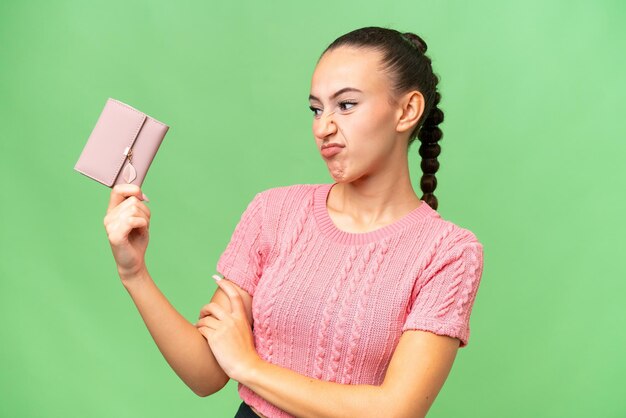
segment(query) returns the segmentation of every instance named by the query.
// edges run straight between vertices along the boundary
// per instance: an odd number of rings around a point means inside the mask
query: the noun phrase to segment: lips
[[[326,143],[328,144],[323,144],[321,147],[321,149],[325,149],[326,148],[338,146],[339,147],[343,147],[345,146],[338,143]]]
[[[344,145],[333,143],[329,143],[331,144],[326,144],[321,147],[321,153],[324,157],[329,158],[339,153],[345,147]]]

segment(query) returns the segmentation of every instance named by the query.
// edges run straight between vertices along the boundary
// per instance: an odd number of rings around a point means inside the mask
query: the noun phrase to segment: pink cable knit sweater
[[[367,233],[352,233],[338,229],[328,214],[326,203],[332,184],[299,184],[268,189],[256,194],[243,213],[226,248],[217,262],[217,271],[253,295],[253,332],[257,351],[262,359],[313,378],[345,384],[381,385],[395,348],[403,331],[417,329],[458,338],[464,348],[470,336],[469,320],[483,270],[483,247],[472,232],[444,219],[425,202],[396,222]],[[241,399],[268,417],[293,417],[239,383],[238,390]]]

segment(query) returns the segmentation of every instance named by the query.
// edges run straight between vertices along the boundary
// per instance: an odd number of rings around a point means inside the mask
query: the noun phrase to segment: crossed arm
[[[228,375],[248,387],[270,403],[298,417],[373,417],[388,416],[396,418],[412,418],[425,416],[443,385],[452,367],[459,345],[459,339],[419,330],[407,330],[402,335],[392,357],[383,382],[380,386],[366,385],[348,385],[314,379],[291,370],[265,361],[259,357],[251,344],[253,340],[249,323],[250,295],[234,283],[227,280],[219,280],[214,302],[206,306],[201,314],[207,314],[196,325],[208,341],[218,361]],[[227,347],[228,340],[232,345]]]

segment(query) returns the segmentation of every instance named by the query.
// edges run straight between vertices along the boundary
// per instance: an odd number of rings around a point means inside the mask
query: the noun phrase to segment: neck
[[[356,226],[366,228],[386,225],[394,222],[418,207],[421,203],[413,188],[407,170],[406,175],[399,178],[392,175],[362,178],[348,183],[338,183],[332,188],[327,204],[329,211],[345,218]]]

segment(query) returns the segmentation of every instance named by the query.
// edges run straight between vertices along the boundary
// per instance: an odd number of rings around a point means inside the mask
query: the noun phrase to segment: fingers
[[[135,213],[141,215],[142,212],[146,217],[150,217],[151,212],[147,205],[140,201],[137,197],[133,195],[127,198],[123,201],[109,213],[113,213],[117,212],[119,216],[122,213],[128,213],[128,209],[131,213]],[[137,208],[140,211],[136,211]]]
[[[218,323],[219,325],[219,320],[212,316],[206,316],[197,321],[194,325],[196,328],[205,327],[212,329],[217,329]]]
[[[115,185],[112,189],[110,196],[109,204],[107,209],[107,213],[117,206],[128,197],[135,196],[139,200],[144,200],[143,196],[144,196],[139,186],[130,183],[128,184],[121,184]]]
[[[222,288],[229,298],[231,305],[231,313],[244,313],[245,317],[245,308],[241,296],[234,286],[226,279],[221,279],[219,280],[215,279],[219,287]]]
[[[117,222],[105,223],[105,227],[111,246],[114,247],[127,244],[131,231],[136,229],[141,235],[148,235],[149,223],[144,217],[135,217],[131,216],[124,219],[124,222]]]
[[[126,197],[122,194],[118,193],[122,186],[131,186],[138,187],[131,184],[125,185],[116,185],[111,193],[111,199],[104,220],[106,225],[108,222],[107,218],[120,218],[122,214],[129,216],[134,216],[132,215],[141,216],[142,214],[149,219],[151,215],[151,211],[135,194],[131,194]],[[112,202],[117,202],[121,197],[123,200],[115,206],[112,207]]]
[[[198,330],[203,336],[208,341],[211,335],[211,334],[214,330],[210,328],[203,326],[202,327],[198,327]]]
[[[151,212],[149,208],[138,200],[135,196],[131,196],[105,215],[104,220],[104,225],[108,233],[111,234],[120,228],[122,236],[132,228],[145,226],[149,229]]]
[[[138,199],[135,195],[131,195],[111,210],[105,215],[103,223],[109,239],[112,245],[117,245],[126,243],[131,230],[136,229],[142,234],[147,234],[150,224],[150,209]]]
[[[219,320],[221,320],[227,317],[227,311],[220,305],[214,302],[212,302],[204,306],[203,306],[200,312],[199,319],[203,319],[201,318],[206,317],[212,316],[211,315]]]

